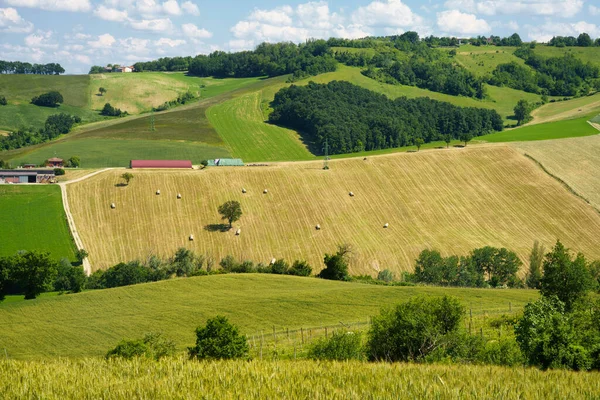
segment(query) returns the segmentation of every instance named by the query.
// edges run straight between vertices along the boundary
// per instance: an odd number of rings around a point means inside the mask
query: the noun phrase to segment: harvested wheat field
[[[600,210],[600,134],[591,136],[556,140],[550,140],[534,142],[525,142],[515,143],[514,146],[537,160],[552,174],[564,181],[577,193],[589,201],[596,209]]]
[[[377,270],[388,268],[395,272],[412,270],[415,258],[424,248],[438,248],[445,254],[465,254],[474,248],[487,245],[508,247],[525,259],[534,240],[540,240],[548,249],[558,237],[569,247],[593,258],[600,257],[597,239],[600,235],[600,216],[586,203],[568,192],[534,163],[507,145],[431,151],[332,161],[330,170],[324,171],[320,162],[286,163],[265,167],[215,167],[202,171],[132,171],[135,177],[128,187],[119,187],[121,170],[109,171],[69,186],[69,200],[78,230],[95,269],[150,255],[171,256],[178,247],[184,246],[218,260],[230,253],[240,259],[268,263],[272,258],[305,259],[317,270],[321,270],[324,252],[334,252],[339,243],[350,243],[354,249],[350,267],[353,274],[375,274]],[[244,214],[231,231],[223,232],[217,229],[221,221],[216,208],[227,200],[239,200]],[[242,234],[234,235],[239,227]]]

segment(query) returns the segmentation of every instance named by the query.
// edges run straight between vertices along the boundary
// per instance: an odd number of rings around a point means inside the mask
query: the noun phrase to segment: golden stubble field
[[[539,161],[549,172],[563,180],[576,192],[588,200],[595,208],[600,210],[600,135],[584,137],[530,142],[513,143],[515,147]]]
[[[388,268],[395,272],[413,270],[415,257],[425,248],[437,248],[444,254],[465,254],[474,248],[487,245],[504,246],[515,251],[525,260],[534,240],[539,240],[548,248],[559,238],[569,247],[593,258],[599,258],[600,217],[591,207],[567,191],[532,162],[508,146],[464,148],[332,161],[330,170],[324,171],[320,162],[286,163],[265,167],[212,168],[203,171],[133,170],[134,179],[128,187],[117,187],[122,170],[109,171],[69,186],[69,200],[78,230],[95,269],[150,255],[171,256],[178,247],[184,246],[219,260],[230,253],[240,259],[268,263],[272,258],[307,259],[316,271],[321,269],[324,252],[333,252],[339,243],[350,243],[354,249],[350,272],[375,274],[378,270]],[[208,231],[207,225],[222,223],[216,207],[228,200],[241,201],[243,215],[230,232]],[[240,237],[234,234],[236,228],[242,229]],[[187,240],[190,234],[194,235],[195,241]],[[116,209],[109,208],[114,201]]]

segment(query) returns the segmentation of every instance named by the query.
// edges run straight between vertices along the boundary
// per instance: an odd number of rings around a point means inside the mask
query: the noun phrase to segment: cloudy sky
[[[103,65],[110,63],[127,64],[166,56],[193,55],[219,50],[232,51],[251,49],[260,42],[294,41],[300,42],[310,38],[346,37],[353,38],[371,35],[388,35],[414,30],[423,35],[449,35],[461,37],[492,34],[503,36],[518,32],[524,40],[548,41],[553,35],[576,35],[585,31],[595,38],[600,36],[600,0],[373,0],[285,1],[259,0],[250,1],[234,0],[209,1],[199,0],[0,0],[0,59],[43,63],[58,62],[70,73],[86,73],[92,64]]]

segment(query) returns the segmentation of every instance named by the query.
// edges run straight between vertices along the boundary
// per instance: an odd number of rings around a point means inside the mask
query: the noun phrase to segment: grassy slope
[[[0,185],[0,192],[0,248],[0,256],[12,255],[20,250],[35,250],[51,252],[56,259],[64,257],[74,260],[74,244],[68,228],[62,204],[61,192],[59,186],[44,185],[34,186]]]
[[[185,246],[219,260],[228,254],[258,262],[268,262],[274,257],[283,257],[288,260],[305,259],[317,270],[321,268],[323,255],[334,250],[338,244],[347,242],[354,246],[351,272],[374,274],[380,269],[388,268],[396,272],[411,270],[418,253],[426,248],[438,248],[446,254],[465,254],[474,248],[486,245],[509,247],[525,259],[535,239],[550,247],[558,237],[568,246],[593,258],[600,257],[597,238],[600,233],[600,217],[587,204],[571,195],[530,161],[507,146],[469,147],[465,148],[376,157],[332,161],[330,171],[322,171],[320,162],[294,163],[264,167],[210,168],[204,171],[134,171],[135,179],[129,187],[116,187],[121,171],[110,171],[69,186],[69,197],[74,218],[94,268],[107,267],[121,261],[150,255],[171,256],[178,247]],[[240,200],[244,215],[234,226],[241,227],[242,235],[205,230],[205,226],[221,223],[216,207],[228,200]],[[194,234],[196,241],[188,242],[189,234]],[[109,206],[113,201],[117,206],[114,211]],[[154,194],[158,188],[162,193],[159,197]],[[184,197],[176,200],[177,192]],[[316,223],[323,228],[315,231]],[[352,190],[356,197],[347,196]]]
[[[513,144],[518,148],[530,155],[543,164],[550,172],[564,181],[578,193],[591,202],[600,211],[600,135],[597,134],[593,136],[560,140],[552,140],[536,142],[523,142]]]
[[[575,118],[579,116],[592,114],[593,113],[600,113],[600,92],[593,95],[582,97],[565,101],[560,101],[546,104],[538,108],[531,113],[533,119],[528,125],[546,122]]]
[[[289,84],[281,82],[266,87],[256,92],[245,95],[214,106],[208,109],[207,114],[209,120],[219,134],[227,144],[232,154],[247,161],[304,160],[313,158],[293,131],[265,123],[266,111],[276,92]],[[487,86],[491,100],[481,101],[464,97],[459,97],[433,92],[415,87],[385,84],[363,76],[358,68],[340,65],[337,71],[308,78],[294,84],[301,85],[310,82],[326,83],[334,80],[344,80],[368,89],[384,94],[392,99],[402,96],[411,98],[420,97],[428,97],[462,106],[494,108],[505,118],[512,115],[514,106],[520,98],[524,98],[532,102],[539,101],[539,96],[511,89]]]
[[[535,53],[545,57],[562,57],[565,53],[569,53],[580,59],[585,62],[590,62],[596,65],[600,65],[600,53],[597,47],[566,47],[562,48],[551,46],[541,45],[537,45],[534,51]]]
[[[76,357],[101,355],[123,338],[134,338],[151,331],[159,331],[176,341],[180,349],[193,343],[194,330],[208,318],[218,314],[224,315],[240,327],[244,333],[251,334],[264,330],[322,326],[363,321],[378,313],[381,307],[394,304],[417,294],[439,295],[448,294],[456,296],[476,314],[489,314],[507,313],[510,301],[513,311],[521,310],[524,304],[537,296],[536,292],[528,290],[495,290],[415,287],[391,287],[327,281],[318,279],[256,274],[246,275],[232,274],[180,279],[113,289],[44,298],[37,300],[0,304],[0,342],[11,358],[25,359],[63,356]]]
[[[594,135],[598,134],[598,131],[586,122],[596,114],[593,114],[571,119],[524,126],[519,128],[504,131],[483,136],[476,138],[477,141],[490,142],[497,142],[532,141],[552,139],[556,139]]]
[[[0,394],[7,398],[79,399],[86,398],[120,399],[141,398],[196,398],[200,394],[207,399],[362,399],[366,398],[385,399],[413,398],[418,399],[557,399],[594,399],[600,390],[600,375],[596,372],[585,373],[559,370],[545,371],[529,368],[506,368],[486,366],[385,363],[287,361],[235,361],[195,362],[182,357],[156,362],[141,360],[108,362],[97,359],[76,361],[68,360],[55,360],[45,363],[0,361],[0,373],[8,378],[0,382]]]
[[[515,48],[511,47],[481,46],[481,47],[466,45],[457,49],[457,53],[455,60],[460,64],[478,76],[489,76],[498,64],[514,62],[524,66],[524,60],[513,55]]]
[[[22,127],[41,127],[48,116],[54,114],[62,112],[80,116],[84,122],[90,122],[102,119],[99,115],[89,109],[90,102],[89,97],[89,75],[65,76],[23,75],[8,75],[0,74],[0,93],[5,96],[9,104],[5,106],[0,106],[0,128],[10,130]],[[57,108],[40,107],[30,104],[31,98],[55,89],[63,95],[64,104]]]
[[[182,73],[143,72],[145,73],[115,73],[91,75],[91,104],[93,109],[98,110],[102,108],[107,101],[114,106],[133,114],[148,111],[168,101],[175,99],[180,95],[188,91],[203,98],[208,98],[243,86],[256,80],[256,78],[240,79],[225,79],[203,78],[188,76]],[[97,91],[99,87],[107,88],[107,93],[103,96],[99,96]]]

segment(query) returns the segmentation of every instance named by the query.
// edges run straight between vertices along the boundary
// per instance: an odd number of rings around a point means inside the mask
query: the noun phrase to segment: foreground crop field
[[[70,357],[101,356],[123,338],[138,338],[149,332],[161,332],[176,342],[180,351],[194,343],[194,330],[208,319],[218,314],[225,315],[247,335],[264,333],[266,340],[274,327],[278,330],[311,328],[361,322],[365,324],[371,316],[378,314],[382,307],[398,303],[416,295],[439,295],[449,294],[457,297],[467,308],[471,308],[475,319],[521,311],[524,305],[538,296],[537,291],[422,287],[394,287],[330,281],[313,278],[255,274],[230,274],[177,279],[140,285],[43,298],[35,300],[0,303],[0,351],[6,351],[9,358],[26,359],[45,359],[60,356]]]
[[[120,399],[143,398],[165,399],[202,397],[209,399],[257,399],[274,398],[297,399],[397,399],[401,398],[454,399],[551,399],[594,399],[600,391],[600,376],[597,372],[581,373],[556,370],[544,372],[536,369],[513,369],[489,366],[396,364],[348,362],[277,361],[273,362],[243,361],[195,362],[181,357],[157,362],[141,360],[107,362],[99,359],[88,359],[79,361],[57,360],[42,363],[9,361],[0,361],[0,373],[5,377],[0,384],[0,395],[6,398],[82,399],[87,398]]]
[[[62,204],[61,192],[59,186],[43,185],[0,185],[0,256],[12,255],[21,250],[34,250],[50,252],[57,259],[64,257],[74,260],[74,244],[68,228]]]
[[[600,210],[600,134],[592,136],[559,140],[551,140],[532,143],[514,143],[517,148],[530,155],[538,161],[552,174],[564,181],[576,192],[588,200],[596,209]]]
[[[93,268],[104,268],[120,262],[150,255],[171,256],[178,247],[184,246],[219,260],[230,253],[239,259],[268,263],[272,258],[305,259],[318,271],[321,267],[324,253],[335,251],[337,244],[348,243],[355,247],[350,272],[372,274],[387,267],[395,272],[412,270],[415,258],[424,248],[438,248],[446,254],[465,254],[474,248],[487,245],[509,247],[525,259],[535,239],[550,247],[559,237],[568,246],[591,257],[600,257],[597,239],[600,234],[600,216],[587,204],[572,195],[529,160],[507,145],[426,151],[377,157],[331,161],[331,170],[323,171],[321,162],[291,163],[265,167],[209,168],[203,171],[132,171],[135,177],[129,187],[117,187],[122,171],[110,171],[69,186],[70,206]],[[218,206],[228,200],[240,200],[244,215],[233,227],[241,229],[241,235],[220,231]],[[187,240],[191,233],[196,237],[194,241]],[[323,229],[314,230],[317,223]],[[114,202],[116,209],[108,207]]]

